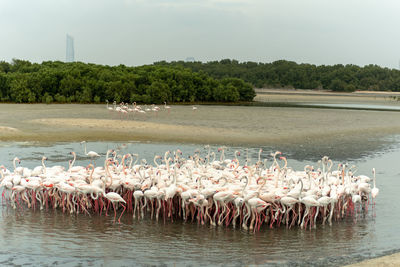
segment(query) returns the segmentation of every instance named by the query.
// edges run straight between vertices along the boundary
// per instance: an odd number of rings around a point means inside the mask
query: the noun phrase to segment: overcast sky
[[[360,65],[375,64],[392,68],[399,68],[400,50],[400,1],[396,0],[56,0],[0,0],[0,60],[11,61],[12,58],[24,59],[36,62],[55,60],[65,61],[67,33],[74,37],[75,55],[76,61],[113,65],[123,64],[131,66],[147,64],[162,60],[183,60],[188,57],[193,57],[197,60],[208,61],[229,58],[241,61],[271,62],[280,59],[292,60],[300,63],[327,64],[348,63]]]

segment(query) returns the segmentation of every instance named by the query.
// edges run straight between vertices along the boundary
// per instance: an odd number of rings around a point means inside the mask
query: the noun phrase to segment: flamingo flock
[[[154,104],[148,105],[137,105],[135,101],[131,105],[127,103],[121,102],[118,106],[115,100],[112,106],[110,106],[108,100],[106,100],[106,108],[115,115],[119,115],[120,119],[128,119],[131,115],[133,119],[137,113],[138,114],[142,116],[146,116],[149,114],[154,114],[156,117],[159,112],[167,112],[167,114],[170,114],[171,109],[171,105],[169,107],[165,101],[164,104],[162,108]],[[198,108],[198,107],[193,105],[192,109],[194,113]]]
[[[258,159],[253,165],[248,157],[243,163],[239,161],[240,151],[235,151],[233,159],[225,159],[225,146],[214,152],[208,145],[204,151],[197,150],[191,155],[184,157],[179,149],[155,156],[152,164],[140,159],[138,154],[128,154],[120,155],[112,149],[107,151],[104,166],[96,167],[92,164],[85,166],[75,166],[76,156],[75,152],[71,152],[72,159],[69,161],[67,170],[61,166],[46,167],[45,163],[47,158],[43,156],[41,165],[32,169],[16,166],[22,162],[16,157],[13,161],[13,171],[0,166],[2,197],[3,202],[15,209],[57,209],[73,214],[108,215],[111,204],[113,207],[115,223],[119,211],[118,223],[125,212],[139,220],[148,217],[157,220],[167,220],[196,221],[203,225],[240,227],[247,230],[257,231],[263,226],[272,228],[284,225],[289,228],[296,226],[303,228],[316,228],[318,223],[331,225],[333,220],[339,220],[348,216],[354,219],[360,214],[368,212],[369,203],[374,203],[379,191],[376,185],[375,169],[372,170],[373,178],[356,174],[357,167],[339,163],[334,169],[332,160],[325,156],[317,164],[316,168],[307,164],[302,171],[296,171],[288,165],[287,159],[278,151],[271,154],[271,163],[261,158],[262,150],[258,152]]]
[[[135,116],[135,114],[143,115],[147,115],[148,114],[153,113],[156,115],[161,111],[166,111],[170,114],[171,107],[167,105],[165,101],[164,104],[163,109],[158,106],[154,104],[148,106],[146,105],[142,106],[138,105],[134,101],[131,105],[123,102],[118,105],[117,104],[114,100],[112,108],[109,104],[108,100],[106,100],[106,107],[108,110],[114,114],[118,114],[120,115],[120,119],[124,119],[125,117],[127,120],[132,113],[133,119]]]

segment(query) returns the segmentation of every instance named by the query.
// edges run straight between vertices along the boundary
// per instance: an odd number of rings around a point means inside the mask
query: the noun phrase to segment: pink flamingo
[[[171,107],[169,105],[168,107],[165,101],[164,103],[164,107],[166,111],[167,110],[169,115],[170,111]]]
[[[116,218],[116,210],[115,203],[123,202],[121,203],[121,204],[123,207],[124,208],[118,220],[119,224],[120,222],[120,220],[126,208],[126,206],[122,204],[123,203],[127,204],[126,203],[126,202],[118,193],[112,192],[110,192],[104,195],[104,197],[108,199],[112,204],[114,209],[114,214],[115,214],[114,218],[114,222]],[[108,207],[107,208],[108,210]]]

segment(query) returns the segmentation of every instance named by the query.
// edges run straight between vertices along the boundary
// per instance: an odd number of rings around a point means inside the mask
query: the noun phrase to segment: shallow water
[[[368,104],[364,104],[344,103],[336,104],[328,103],[330,104],[322,103],[309,103],[307,104],[298,104],[301,106],[316,106],[320,107],[341,108],[355,109],[370,110],[379,110],[396,111],[400,111],[400,106],[396,105],[388,105]]]
[[[30,210],[16,211],[3,204],[0,216],[0,265],[51,265],[55,264],[63,266],[90,265],[122,266],[143,265],[159,265],[163,264],[180,266],[193,265],[291,265],[340,265],[396,251],[400,248],[400,237],[395,231],[400,220],[399,207],[397,199],[400,182],[400,171],[397,163],[400,153],[399,137],[392,137],[369,150],[349,146],[337,147],[322,147],[313,154],[298,146],[288,147],[284,150],[279,147],[264,147],[263,157],[271,158],[268,153],[280,148],[287,157],[289,165],[298,170],[306,164],[316,165],[319,154],[331,156],[335,163],[346,162],[357,165],[359,174],[370,175],[372,167],[377,168],[377,186],[380,190],[375,209],[370,211],[365,217],[358,217],[356,222],[351,219],[335,222],[331,227],[319,225],[316,230],[287,229],[283,227],[271,229],[263,228],[257,234],[234,228],[201,226],[196,223],[170,222],[157,222],[147,219],[141,221],[133,220],[130,214],[124,215],[120,224],[114,224],[112,217],[64,214],[59,211],[34,211]],[[32,167],[40,164],[41,157],[45,155],[49,158],[47,165],[62,165],[67,167],[70,151],[75,151],[82,156],[83,152],[79,144],[70,143],[45,144],[41,143],[0,143],[0,163],[12,169],[12,157],[19,156],[22,166]],[[168,144],[162,143],[88,143],[88,150],[101,151],[105,152],[108,148],[119,148],[121,153],[138,153],[150,163],[155,155],[180,148],[186,156],[193,152],[199,145]],[[240,147],[231,147],[227,153],[230,158],[236,149],[242,151],[241,162],[246,155],[245,149]],[[248,153],[254,160],[257,156],[258,148],[251,148]],[[90,161],[83,157],[79,157],[76,164],[85,165]],[[200,147],[204,155],[206,150]]]

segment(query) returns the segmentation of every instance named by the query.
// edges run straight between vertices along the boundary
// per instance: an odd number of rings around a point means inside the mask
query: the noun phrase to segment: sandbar
[[[272,107],[252,106],[197,105],[198,110],[193,110],[191,105],[173,105],[170,111],[164,110],[162,104],[159,112],[148,111],[144,114],[130,113],[127,116],[107,109],[105,105],[53,104],[0,104],[0,141],[45,141],[49,142],[92,141],[142,141],[221,144],[234,145],[293,145],[297,144],[315,146],[322,144],[358,143],[368,145],[367,141],[373,138],[396,134],[400,134],[400,113],[392,111],[351,110],[320,108]],[[263,97],[273,97],[275,101],[284,101],[289,98],[298,102],[305,100],[317,102],[322,98],[327,102],[330,98],[330,103],[352,101],[359,101],[363,102],[374,101],[381,103],[397,104],[397,101],[388,100],[383,97],[367,97],[368,101],[362,96],[334,96],[305,93],[290,94],[290,92],[279,92],[275,94],[257,95],[256,99],[262,101]],[[143,110],[151,107],[143,105]]]
[[[367,260],[359,262],[354,264],[348,265],[345,267],[379,267],[396,266],[400,266],[400,253],[396,253],[394,254],[385,256]]]

